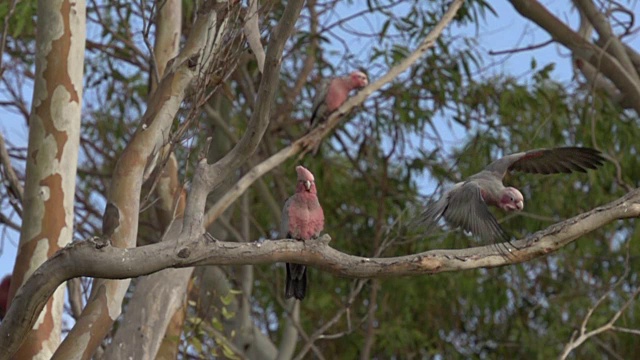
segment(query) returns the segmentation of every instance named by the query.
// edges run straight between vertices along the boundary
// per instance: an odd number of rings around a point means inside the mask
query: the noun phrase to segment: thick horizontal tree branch
[[[149,274],[170,267],[185,267],[201,265],[242,265],[293,261],[323,269],[335,275],[358,278],[378,278],[437,273],[500,266],[519,263],[544,256],[565,246],[578,238],[615,220],[640,217],[640,189],[636,189],[610,203],[551,226],[526,238],[512,243],[519,248],[506,256],[500,246],[492,245],[464,249],[432,250],[422,253],[390,258],[366,258],[346,254],[327,246],[330,238],[327,234],[316,241],[303,242],[290,240],[284,240],[244,243],[214,241],[208,236],[197,237],[181,242],[171,239],[154,244],[131,249],[111,247],[98,249],[92,240],[75,243],[61,250],[41,266],[18,291],[0,327],[0,360],[9,359],[19,346],[25,335],[33,325],[46,301],[63,281],[80,276],[88,276],[100,278],[122,279]]]

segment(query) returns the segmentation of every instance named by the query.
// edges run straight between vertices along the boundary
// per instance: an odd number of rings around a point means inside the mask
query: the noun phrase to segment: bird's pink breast
[[[327,109],[330,113],[335,110],[343,104],[346,100],[348,96],[348,90],[343,82],[339,79],[335,79],[331,81],[329,88],[327,92],[326,101]]]
[[[319,236],[324,226],[324,216],[323,211],[318,202],[317,198],[313,199],[310,198],[306,199],[307,196],[301,196],[293,202],[289,208],[289,232],[293,238],[304,240],[307,240]]]

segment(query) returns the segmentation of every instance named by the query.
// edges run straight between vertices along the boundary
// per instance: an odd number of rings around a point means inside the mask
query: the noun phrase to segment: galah
[[[285,204],[282,212],[281,231],[281,235],[286,238],[304,241],[318,238],[324,226],[324,217],[323,210],[318,200],[316,187],[313,174],[308,170],[301,166],[296,166],[297,178],[297,182],[295,194],[288,198]],[[307,285],[306,265],[286,263],[286,281],[285,298],[295,297],[297,299],[301,300],[305,297]]]
[[[322,82],[314,98],[312,109],[312,115],[310,119],[310,126],[313,127],[318,123],[324,121],[329,114],[341,106],[347,99],[350,91],[364,87],[368,84],[368,80],[367,75],[360,71],[354,71],[347,76],[327,79]]]
[[[444,194],[442,198],[426,207],[419,220],[429,227],[437,223],[440,218],[444,218],[451,226],[461,228],[485,240],[498,240],[509,241],[510,237],[500,225],[489,210],[488,205],[496,207],[508,212],[521,211],[524,206],[524,199],[522,193],[516,188],[504,186],[502,180],[509,170],[541,174],[570,173],[574,171],[584,172],[588,169],[595,169],[605,161],[600,152],[594,149],[577,147],[560,147],[551,149],[537,149],[506,156],[489,164],[485,169],[462,182],[456,184]]]
[[[8,275],[0,282],[0,320],[3,319],[8,307],[9,290],[11,281],[11,277],[12,276]]]

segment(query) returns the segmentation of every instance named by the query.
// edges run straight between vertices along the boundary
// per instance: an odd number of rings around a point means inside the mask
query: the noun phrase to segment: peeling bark
[[[57,1],[38,1],[37,25],[40,30],[37,35],[36,71],[32,109],[29,121],[29,134],[28,157],[24,195],[24,210],[19,249],[14,269],[9,296],[10,300],[18,289],[44,261],[72,240],[73,229],[75,181],[79,144],[85,33],[85,1],[55,0]],[[64,287],[59,287],[52,298],[48,301],[33,324],[33,330],[26,337],[22,346],[15,356],[22,359],[40,358],[48,359],[60,343]]]
[[[157,0],[156,5],[158,9],[156,20],[156,35],[155,39],[154,50],[157,72],[160,77],[164,75],[168,62],[173,58],[178,55],[181,31],[182,9],[182,1],[176,0]],[[153,70],[150,75],[151,81],[151,93],[157,86],[157,80]]]

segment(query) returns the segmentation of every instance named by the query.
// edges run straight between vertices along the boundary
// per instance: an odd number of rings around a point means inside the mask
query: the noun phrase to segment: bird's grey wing
[[[293,197],[289,197],[286,201],[282,211],[281,222],[280,233],[280,237],[283,238],[288,238],[289,236],[289,208],[290,208]]]
[[[492,241],[502,240],[503,241],[509,241],[510,237],[499,224],[482,198],[480,187],[474,182],[468,181],[459,187],[450,191],[448,195],[448,203],[443,213],[445,220],[454,226],[460,227],[485,240]]]
[[[504,176],[506,172],[512,170],[530,173],[545,174],[570,173],[575,171],[584,172],[588,169],[595,169],[603,164],[606,160],[599,151],[591,148],[577,147],[561,147],[550,149],[537,149],[525,152],[509,155],[490,164],[484,169],[500,174]]]
[[[310,119],[310,125],[313,126],[315,122],[325,115],[326,104],[325,102],[330,85],[331,79],[323,79],[317,89],[313,100],[312,109],[312,115]]]
[[[418,221],[415,225],[422,227],[426,230],[428,230],[436,224],[442,215],[447,206],[448,202],[447,197],[447,193],[441,198],[435,202],[428,204],[424,210],[417,219]]]

